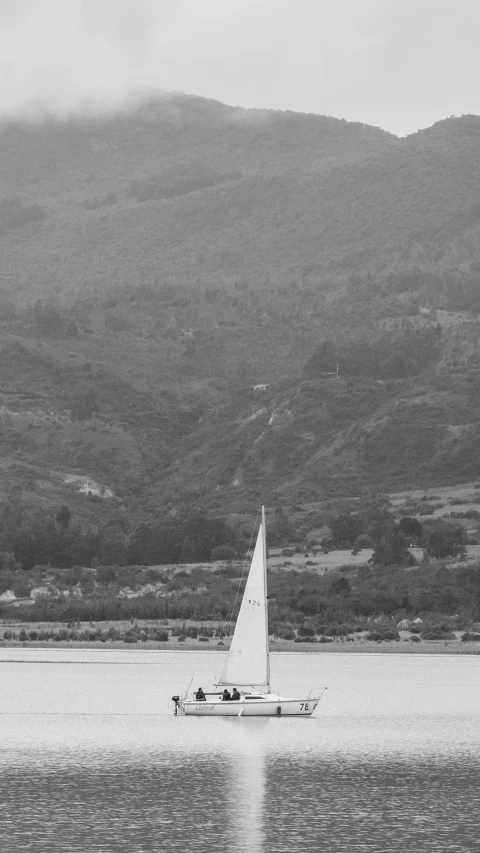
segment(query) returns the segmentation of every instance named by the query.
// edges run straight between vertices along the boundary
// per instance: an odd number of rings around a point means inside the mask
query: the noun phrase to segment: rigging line
[[[195,669],[194,672],[192,676],[189,684],[187,688],[184,693],[184,699],[186,700],[188,697],[188,693],[193,682],[195,673]]]
[[[229,620],[228,619],[227,625],[227,629],[230,633],[230,627],[233,621],[233,616],[240,591],[240,587],[244,577],[246,567],[254,538],[258,520],[260,512],[260,509],[258,509],[251,535],[250,542],[247,550],[247,554],[244,561],[242,569],[242,573],[237,586],[237,589]]]
[[[240,586],[244,576],[250,550],[252,546],[260,510],[257,510],[257,515],[254,524],[246,557],[243,564],[241,577],[240,577],[232,609],[229,620],[227,622],[227,636],[230,636],[230,629],[233,619],[233,615],[237,601],[240,589]],[[187,699],[189,691],[193,682],[198,667],[196,664],[190,682],[184,693],[184,699]]]

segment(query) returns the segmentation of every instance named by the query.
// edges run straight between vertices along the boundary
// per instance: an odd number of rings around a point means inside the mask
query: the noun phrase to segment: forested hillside
[[[84,560],[103,559],[143,523],[203,507],[215,516],[249,511],[261,501],[275,505],[480,479],[480,117],[449,119],[402,140],[377,128],[320,116],[234,108],[200,98],[172,95],[116,116],[2,125],[0,129],[0,339],[0,396],[2,548],[12,547],[12,526],[21,535],[55,521],[62,505],[68,508],[80,533],[94,543]]]

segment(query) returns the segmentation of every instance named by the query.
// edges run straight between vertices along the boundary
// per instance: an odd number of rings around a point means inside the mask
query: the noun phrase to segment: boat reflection
[[[230,771],[228,775],[227,822],[229,829],[229,849],[239,853],[248,850],[254,853],[263,853],[265,837],[266,756],[265,751],[266,726],[278,724],[276,720],[254,718],[238,720],[231,720],[224,718],[227,725],[234,725],[238,728],[235,739],[235,753],[232,757]]]

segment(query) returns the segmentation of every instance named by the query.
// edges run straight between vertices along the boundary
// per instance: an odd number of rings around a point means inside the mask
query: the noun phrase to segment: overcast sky
[[[62,114],[85,108],[103,109],[122,104],[140,91],[179,90],[216,99],[232,105],[306,111],[367,122],[403,136],[452,114],[480,113],[480,0],[0,0],[0,114],[30,113],[42,107]]]

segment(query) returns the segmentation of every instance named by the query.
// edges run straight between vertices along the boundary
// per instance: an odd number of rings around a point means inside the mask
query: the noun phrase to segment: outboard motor
[[[180,701],[180,697],[178,696],[173,696],[171,701],[174,701],[175,705],[174,711],[174,715],[177,716],[179,709],[181,710]]]

